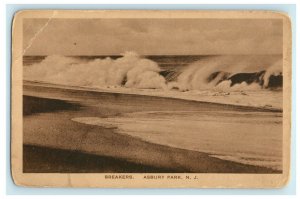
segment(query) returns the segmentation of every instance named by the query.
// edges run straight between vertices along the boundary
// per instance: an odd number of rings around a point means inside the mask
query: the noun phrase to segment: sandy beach
[[[129,94],[100,92],[53,87],[35,83],[25,84],[23,96],[24,133],[23,172],[67,172],[71,173],[88,172],[121,172],[125,173],[136,172],[160,173],[177,172],[206,173],[281,173],[281,170],[241,163],[217,158],[208,153],[191,150],[154,143],[138,137],[118,132],[116,127],[106,128],[100,126],[81,123],[71,120],[75,118],[95,117],[102,118],[118,117],[123,114],[151,111],[210,111],[214,110],[235,111],[248,113],[257,112],[275,113],[281,111],[260,108],[201,102],[178,99]]]

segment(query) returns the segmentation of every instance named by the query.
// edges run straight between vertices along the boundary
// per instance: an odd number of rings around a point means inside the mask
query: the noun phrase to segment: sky
[[[24,19],[23,28],[23,45],[24,55],[51,55],[55,54],[64,55],[119,55],[127,51],[133,51],[142,55],[210,55],[233,54],[282,54],[283,27],[281,19],[53,19],[49,21],[48,19]]]

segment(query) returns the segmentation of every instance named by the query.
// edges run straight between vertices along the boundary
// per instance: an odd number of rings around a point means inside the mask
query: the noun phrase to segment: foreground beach
[[[139,137],[117,132],[117,127],[113,125],[109,128],[97,125],[91,125],[71,120],[77,118],[103,118],[118,117],[123,114],[152,111],[208,111],[221,110],[226,111],[274,113],[281,111],[249,107],[200,102],[177,99],[128,94],[100,92],[47,86],[36,83],[24,84],[24,151],[23,155],[24,161],[23,168],[25,172],[141,172],[183,172],[216,173],[280,173],[280,170],[258,166],[249,165],[213,157],[212,154],[153,143]]]

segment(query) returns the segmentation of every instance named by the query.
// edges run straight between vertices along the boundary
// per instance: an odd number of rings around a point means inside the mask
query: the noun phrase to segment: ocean
[[[280,171],[282,167],[282,79],[282,55],[236,55],[186,56],[141,56],[131,52],[120,56],[63,56],[59,55],[43,56],[27,56],[23,57],[25,84],[44,88],[43,91],[25,89],[25,95],[57,99],[62,97],[55,92],[64,89],[63,99],[79,99],[71,94],[75,92],[90,93],[91,97],[84,100],[86,105],[101,110],[111,104],[113,110],[119,113],[115,115],[99,116],[86,113],[82,115],[78,114],[67,119],[77,123],[109,129],[115,129],[116,133],[129,135],[151,143],[187,150],[207,153],[209,156],[240,163],[264,167]],[[103,108],[105,97],[117,94],[122,96],[131,95],[131,101],[122,101],[122,97],[118,97],[119,101],[109,101]],[[255,107],[254,111],[226,110],[227,105],[233,105],[237,107]],[[142,105],[139,109],[136,105],[142,99],[147,99],[151,105],[147,111]],[[201,102],[212,102],[220,105],[218,109],[211,104],[207,104],[207,110],[197,110],[206,104]],[[157,107],[166,106],[161,104],[164,99],[170,102],[167,111]],[[170,99],[181,99],[184,102],[174,103]],[[130,104],[134,104],[132,112],[128,110]],[[157,103],[153,98],[153,96],[161,98]],[[51,92],[46,92],[47,88],[51,88]],[[43,136],[48,137],[47,131]],[[69,90],[73,90],[68,97]],[[95,151],[99,150],[95,144]],[[102,93],[98,99],[98,93]],[[187,104],[191,103],[192,108]],[[44,144],[36,141],[40,145]],[[174,107],[179,105],[183,107]]]
[[[121,56],[63,56],[59,55],[43,56],[23,56],[23,63],[25,71],[24,78],[29,80],[42,78],[43,81],[56,81],[62,84],[73,84],[79,86],[84,86],[88,83],[90,87],[97,86],[120,86],[140,88],[170,88],[168,89],[176,88],[180,90],[201,90],[216,87],[220,85],[226,86],[229,82],[229,87],[245,84],[250,85],[257,84],[261,87],[268,88],[281,88],[283,80],[282,73],[282,55],[179,55],[167,55],[161,56],[155,55],[141,56],[133,52],[128,52]],[[75,81],[71,82],[63,81],[69,77]],[[169,81],[173,83],[168,85]]]
[[[24,80],[42,82],[68,86],[83,87],[93,89],[100,89],[113,92],[117,92],[149,94],[178,97],[186,99],[210,101],[215,102],[239,104],[250,106],[267,106],[282,109],[282,87],[283,83],[282,64],[282,55],[167,55],[161,55],[141,56],[133,52],[128,52],[123,55],[101,56],[63,56],[59,55],[41,56],[23,56],[24,74]],[[215,97],[227,95],[226,97]]]

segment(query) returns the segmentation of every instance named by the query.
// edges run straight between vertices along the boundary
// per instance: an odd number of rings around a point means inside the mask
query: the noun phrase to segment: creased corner
[[[29,41],[28,45],[23,49],[22,57],[25,54],[26,52],[32,45],[36,39],[45,29],[49,24],[53,18],[54,18],[57,13],[57,11],[53,11],[52,15],[48,18],[47,22],[39,29]]]

